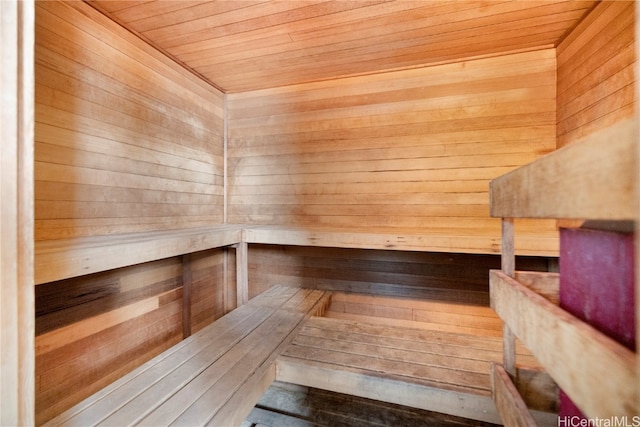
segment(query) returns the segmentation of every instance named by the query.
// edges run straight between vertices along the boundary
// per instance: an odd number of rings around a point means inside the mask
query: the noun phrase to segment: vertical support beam
[[[501,261],[501,271],[510,277],[514,277],[515,271],[515,255],[514,232],[514,220],[511,218],[502,218],[502,233],[501,248],[502,252]]]
[[[191,254],[185,254],[182,258],[183,274],[182,272],[183,294],[182,325],[183,327],[183,339],[188,337],[191,335],[192,299],[192,281]]]
[[[635,204],[635,229],[634,227],[636,249],[635,254],[635,270],[636,274],[635,281],[635,293],[636,343],[640,343],[640,185],[636,185]],[[634,68],[635,93],[636,97],[635,106],[635,112],[636,126],[640,128],[640,109],[637,102],[640,98],[640,61],[636,61]],[[635,22],[635,48],[636,58],[640,58],[640,7],[637,2],[634,2]],[[636,132],[635,149],[636,164],[635,177],[636,182],[640,182],[640,139]],[[637,403],[636,407],[640,409],[640,381],[636,382],[637,387],[636,391],[637,399]],[[636,360],[637,372],[640,373],[640,355],[636,351]]]
[[[514,220],[511,218],[502,218],[502,237],[501,246],[502,250],[501,261],[502,272],[511,277],[515,277],[515,255],[514,232]],[[516,372],[515,368],[516,364],[516,337],[506,324],[503,325],[503,361],[504,369],[510,374],[512,378],[515,378]]]
[[[224,94],[223,101],[223,105],[224,109],[223,114],[223,223],[226,224],[228,223],[228,99],[227,94]]]
[[[35,379],[35,320],[33,263],[34,249],[34,202],[34,80],[34,0],[16,1],[0,1],[0,56],[3,62],[0,68],[0,138],[2,146],[0,154],[0,279],[0,425],[34,425]]]
[[[248,246],[247,242],[241,242],[236,245],[236,269],[237,291],[237,302],[238,306],[248,303],[249,298],[248,283]]]

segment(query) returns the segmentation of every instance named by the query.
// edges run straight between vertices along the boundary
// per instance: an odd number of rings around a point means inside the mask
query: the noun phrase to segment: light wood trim
[[[35,242],[35,284],[41,284],[136,264],[239,243],[264,244],[410,251],[445,252],[455,252],[475,254],[500,253],[499,238],[494,235],[478,233],[473,230],[443,229],[430,230],[428,234],[417,230],[399,229],[394,232],[387,230],[365,229],[310,228],[278,226],[248,226],[240,224],[221,224],[202,227],[135,233],[117,234]],[[553,255],[557,252],[544,242],[539,251],[523,251],[520,255]],[[242,275],[236,278],[242,283],[249,274],[238,270]],[[456,241],[457,248],[452,248],[451,241]],[[240,260],[239,268],[244,268],[244,261]]]
[[[183,302],[182,315],[182,322],[183,338],[186,338],[190,336],[192,331],[191,319],[192,311],[192,290],[193,278],[191,260],[191,253],[182,256],[182,298]]]
[[[506,370],[500,364],[491,363],[491,377],[492,393],[495,404],[504,425],[516,427],[537,427],[537,424],[530,414],[526,405]]]
[[[637,414],[637,386],[636,357],[633,352],[568,313],[522,284],[498,271],[492,270],[490,276],[491,305],[514,333],[533,354],[559,385],[583,411],[588,418],[606,418],[614,416],[631,415]]]
[[[212,226],[178,230],[123,234],[36,242],[35,257],[35,283],[40,284],[136,264],[234,244],[241,240],[241,226],[227,225]]]
[[[625,120],[556,151],[528,165],[524,166],[491,181],[491,217],[561,218],[603,220],[632,220],[636,218],[637,202],[637,182],[636,178],[637,160],[637,125],[635,120]]]
[[[33,187],[34,95],[34,1],[0,1],[0,56],[3,62],[0,72],[0,92],[2,96],[0,111],[0,140],[2,144],[0,155],[0,192],[2,200],[0,207],[0,229],[2,237],[0,243],[0,354],[2,362],[0,377],[0,425],[34,425],[35,382],[34,377],[34,343],[35,325],[33,278]]]
[[[365,229],[351,228],[312,227],[264,225],[246,227],[244,241],[251,243],[327,247],[373,249],[411,251],[450,252],[478,254],[500,254],[500,243],[499,230],[495,233],[461,228],[435,228],[428,230],[401,228],[395,230],[370,228]],[[516,242],[516,246],[527,249],[516,250],[517,255],[557,256],[557,237],[543,236],[538,241]]]
[[[241,242],[236,245],[236,269],[237,291],[237,305],[239,306],[245,304],[249,301],[248,269],[248,244],[245,242]]]

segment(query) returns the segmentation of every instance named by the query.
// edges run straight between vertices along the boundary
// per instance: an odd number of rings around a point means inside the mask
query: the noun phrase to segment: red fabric
[[[559,263],[560,273],[559,298],[561,307],[627,347],[635,351],[636,345],[635,334],[634,238],[633,234],[598,230],[580,229],[560,229],[560,258]],[[560,416],[581,416],[580,411],[562,391],[560,397]]]

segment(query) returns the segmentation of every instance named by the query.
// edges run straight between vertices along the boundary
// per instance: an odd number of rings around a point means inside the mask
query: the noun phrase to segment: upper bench
[[[486,254],[499,254],[501,249],[499,230],[494,233],[469,229],[372,229],[339,229],[268,225],[225,224],[193,228],[85,237],[35,242],[35,285],[190,253],[242,243],[329,247],[365,249]],[[520,234],[515,246],[527,249],[517,251],[519,255],[557,256],[558,250],[557,236],[555,232],[536,233],[528,231]]]

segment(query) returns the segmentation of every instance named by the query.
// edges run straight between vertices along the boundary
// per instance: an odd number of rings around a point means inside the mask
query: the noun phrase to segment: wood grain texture
[[[484,230],[461,228],[431,228],[427,230],[411,228],[348,227],[332,228],[334,227],[270,225],[253,226],[243,226],[243,239],[248,243],[283,245],[363,249],[432,252],[450,252],[470,254],[498,254],[501,248],[500,240],[491,229]],[[516,235],[515,240],[519,255],[538,256],[552,256],[558,253],[557,231],[553,230],[545,230],[535,233],[538,222],[517,220],[517,228],[520,232]]]
[[[416,252],[308,247],[261,245],[251,245],[249,251],[249,294],[251,298],[275,284],[348,292],[355,292],[385,296],[427,299],[437,302],[450,302],[485,306],[489,304],[488,283],[489,269],[501,267],[499,256],[443,253]],[[518,257],[518,266],[523,269],[546,271],[547,263],[546,258],[530,257]]]
[[[234,225],[211,225],[200,227],[144,232],[80,237],[36,242],[35,283],[40,284],[104,271],[175,256],[234,244],[241,240],[241,227]]]
[[[586,416],[590,418],[607,418],[627,414],[631,417],[637,410],[637,378],[635,353],[604,335],[521,284],[498,271],[491,271],[491,290],[492,306],[514,333],[532,353],[563,390],[567,392],[580,408],[584,408]],[[589,373],[589,375],[575,375],[576,370]]]
[[[292,383],[400,404],[483,421],[498,422],[499,418],[490,399],[489,363],[501,359],[501,341],[499,337],[488,336],[482,332],[446,332],[433,329],[341,319],[323,318],[310,318],[278,361],[277,379]]]
[[[493,310],[487,306],[435,301],[427,299],[413,298],[407,298],[339,292],[333,292],[330,305],[324,317],[357,320],[361,320],[368,323],[376,323],[442,331],[466,334],[500,337],[502,322]]]
[[[183,272],[182,257],[173,257],[166,259],[91,275],[36,286],[36,419],[39,424],[55,416],[181,340],[183,336],[183,312],[182,289]],[[223,280],[224,262],[223,249],[193,253],[190,264],[192,301],[190,309],[192,332],[196,332],[224,314],[223,301],[224,284]]]
[[[495,179],[491,183],[491,215],[495,217],[588,219],[595,220],[635,220],[638,203],[636,196],[638,184],[636,179],[638,143],[638,126],[635,120],[631,118],[620,121],[609,127],[584,137],[579,143],[568,145],[534,162]]]
[[[491,363],[491,379],[492,395],[501,419],[504,425],[519,427],[537,427],[537,423],[530,414],[526,405],[506,370],[499,364]]]
[[[222,136],[223,132],[223,95],[82,2],[40,2],[36,8],[36,64],[35,230],[36,241],[197,226],[222,222],[223,166]]]
[[[50,425],[96,425],[100,423],[107,425],[164,425],[174,422],[190,425],[236,425],[240,423],[275,377],[274,361],[291,340],[301,321],[313,314],[320,315],[329,295],[320,291],[285,288],[274,288],[177,344],[140,367],[54,419]]]
[[[448,415],[432,411],[426,411],[401,405],[396,405],[372,399],[366,399],[348,395],[276,381],[269,388],[241,426],[246,427],[256,426],[273,427],[301,427],[346,425],[355,426],[375,425],[394,426],[425,425],[444,427],[495,427],[495,425]]]
[[[255,224],[285,224],[289,226],[338,228],[409,229],[418,234],[438,234],[468,236],[500,235],[500,222],[488,218],[488,184],[491,179],[537,158],[555,148],[555,55],[553,49],[384,74],[229,95],[228,151],[229,159],[228,222]],[[537,238],[545,230],[554,230],[551,224],[537,224]],[[486,239],[483,249],[488,252],[497,249]],[[448,242],[453,252],[456,248],[456,238]]]
[[[637,78],[633,70],[637,60],[634,45],[635,14],[634,9],[635,2],[628,1],[600,2],[594,9],[558,47],[558,105],[557,128],[558,148],[579,140],[583,137],[634,115],[635,98],[634,87]]]
[[[33,63],[34,59],[33,42],[34,2],[20,2],[0,2],[0,56],[3,62],[0,68],[0,139],[2,146],[0,153],[0,194],[2,201],[0,205],[0,363],[0,425],[34,425],[34,354],[33,343],[34,329],[33,254],[33,146],[34,126]]]
[[[90,4],[226,92],[240,92],[272,87],[280,87],[313,81],[331,80],[342,76],[371,74],[389,70],[464,60],[473,57],[484,57],[509,52],[533,50],[554,47],[577,25],[594,5],[595,1],[518,1],[514,2],[448,1],[346,1],[262,2],[258,1],[192,2],[133,2],[129,4],[107,0],[91,0]]]

